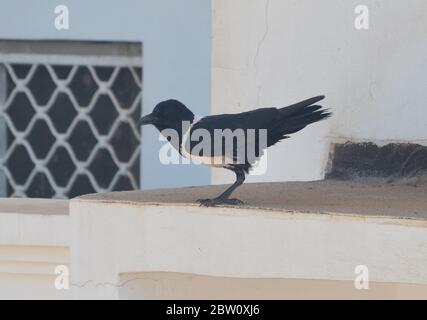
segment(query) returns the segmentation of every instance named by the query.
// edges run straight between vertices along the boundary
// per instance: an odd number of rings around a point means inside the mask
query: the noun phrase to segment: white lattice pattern
[[[26,197],[43,197],[66,198],[86,193],[130,189],[137,189],[139,185],[140,132],[136,122],[141,113],[142,78],[140,59],[121,57],[102,59],[74,56],[67,57],[27,55],[0,56],[0,63],[6,76],[6,96],[0,110],[0,141],[0,176],[3,174],[7,183],[9,196]]]

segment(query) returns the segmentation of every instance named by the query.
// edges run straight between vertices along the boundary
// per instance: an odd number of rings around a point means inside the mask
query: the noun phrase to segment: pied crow
[[[233,171],[236,176],[236,182],[218,196],[211,199],[199,199],[199,203],[204,206],[214,206],[220,204],[242,204],[241,200],[229,198],[233,191],[244,182],[246,175],[265,149],[286,138],[310,124],[329,117],[331,113],[316,103],[324,99],[324,96],[317,96],[283,108],[262,108],[243,113],[214,115],[204,117],[199,120],[195,120],[195,115],[182,103],[173,99],[158,103],[152,113],[141,118],[138,124],[143,125],[152,124],[164,135],[181,156],[195,160],[199,163],[214,167],[220,167]],[[214,136],[216,131],[233,132],[241,132],[244,136],[247,149],[243,148],[245,154],[239,155],[236,138],[232,138],[232,147],[228,149],[224,136],[220,136],[220,143],[218,148],[218,136]],[[197,148],[202,139],[211,139],[207,148]],[[172,130],[177,133],[178,138],[175,142],[169,135],[163,132]],[[248,157],[249,145],[254,145],[254,156]],[[197,135],[193,140],[193,133],[202,131],[209,134]],[[182,123],[188,123],[187,127]],[[252,129],[253,133],[249,134]]]

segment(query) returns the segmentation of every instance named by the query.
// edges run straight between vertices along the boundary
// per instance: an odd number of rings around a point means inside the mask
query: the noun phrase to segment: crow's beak
[[[153,114],[149,114],[143,117],[138,121],[138,125],[141,126],[149,124],[153,124],[157,119]]]

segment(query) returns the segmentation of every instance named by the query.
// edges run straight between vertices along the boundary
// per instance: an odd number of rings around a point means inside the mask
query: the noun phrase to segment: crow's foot
[[[231,199],[225,198],[227,199],[212,198],[214,199],[200,199],[196,201],[200,204],[200,206],[210,207],[214,207],[218,205],[242,205],[244,204],[241,200],[237,199]]]

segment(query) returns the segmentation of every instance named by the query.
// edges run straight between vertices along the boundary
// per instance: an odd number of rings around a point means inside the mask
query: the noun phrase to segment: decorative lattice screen
[[[96,55],[96,45],[91,45],[91,54],[38,53],[0,53],[0,195],[24,197],[70,198],[82,194],[115,190],[130,190],[139,188],[140,144],[140,131],[136,124],[141,112],[141,94],[142,82],[141,56],[129,55],[129,50],[112,50],[123,54]],[[80,52],[84,44],[78,43]]]

